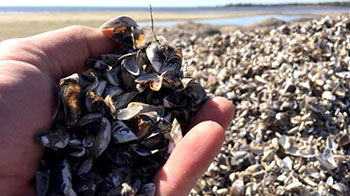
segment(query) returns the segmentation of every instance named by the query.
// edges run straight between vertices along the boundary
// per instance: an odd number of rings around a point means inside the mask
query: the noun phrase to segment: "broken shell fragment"
[[[171,54],[166,61],[165,64],[160,71],[161,74],[165,72],[170,71],[174,73],[179,73],[180,70],[182,65],[182,59],[183,57],[181,48],[176,48]]]
[[[112,131],[111,125],[108,119],[106,118],[102,118],[100,130],[96,137],[94,147],[94,158],[96,158],[100,156],[108,146],[111,139],[111,135]]]
[[[124,93],[124,91],[120,88],[116,86],[110,85],[108,86],[107,86],[103,95],[105,96],[103,97],[111,96],[109,97],[118,96]]]
[[[150,88],[151,90],[155,91],[159,91],[161,89],[163,80],[163,77],[158,75],[159,74],[152,73],[154,74],[145,74],[135,79],[135,81],[136,83],[142,85],[140,86],[145,86]]]
[[[88,73],[82,73],[80,74],[79,75],[79,84],[83,90],[85,92],[93,90],[98,86],[98,82],[97,78],[93,75]]]
[[[136,195],[137,196],[154,196],[156,191],[156,187],[154,183],[148,183],[144,185],[143,185],[141,189]]]
[[[118,59],[123,55],[119,54],[101,54],[101,56],[100,56],[102,61],[103,61],[107,64],[113,66],[114,63],[118,61]]]
[[[320,162],[322,166],[328,170],[332,170],[336,168],[337,168],[338,165],[337,164],[334,159],[333,154],[331,150],[331,149],[328,148],[323,151],[322,155],[318,156],[317,158],[319,162]]]
[[[231,188],[230,189],[230,195],[235,196],[241,196],[245,195],[244,182],[241,180],[239,179],[237,180],[233,183]]]
[[[93,158],[91,157],[89,157],[83,161],[80,166],[76,174],[78,176],[82,175],[83,174],[88,173],[92,167],[93,162]]]
[[[56,130],[54,131],[50,131],[41,133],[37,136],[36,141],[37,143],[49,148],[56,149],[62,149],[66,147],[69,141],[69,135],[67,131],[62,126],[58,126]]]
[[[73,188],[72,181],[72,176],[71,169],[68,159],[63,159],[65,160],[56,160],[52,162],[52,168],[50,174],[50,186],[51,186],[48,191],[48,195],[53,194],[69,196],[75,196],[77,195]]]
[[[137,140],[137,136],[134,134],[132,130],[121,121],[117,121],[113,123],[113,137],[116,143],[123,143],[132,141]]]
[[[136,106],[132,107],[128,107],[123,109],[120,109],[117,113],[117,119],[122,121],[123,120],[128,120],[134,117],[140,113],[143,109],[143,107],[141,106]]]
[[[94,91],[88,91],[85,96],[85,103],[86,109],[90,112],[97,112],[105,107],[105,103],[103,98],[95,93]]]
[[[94,68],[100,70],[105,70],[109,67],[108,66],[103,60],[97,60],[96,62],[95,60]]]
[[[114,67],[111,69],[106,73],[108,82],[113,85],[118,87],[119,85],[119,78],[118,76],[120,72],[120,68],[116,67]]]
[[[179,143],[182,138],[183,137],[180,123],[175,119],[174,120],[172,126],[171,132],[170,133],[171,137],[173,140],[175,144],[175,145]]]
[[[129,93],[125,93],[119,96],[115,95],[114,96],[110,96],[108,95],[105,99],[106,104],[110,107],[111,114],[114,116],[116,115],[117,110],[118,110],[126,106],[137,94],[137,92],[127,92]]]
[[[99,175],[95,173],[84,173],[77,178],[79,178],[78,183],[76,190],[77,194],[80,195],[87,196],[93,196],[97,188],[97,185],[103,181],[103,178]]]
[[[98,83],[97,87],[94,89],[95,94],[99,96],[103,96],[102,95],[105,90],[107,85],[107,81],[103,80],[100,80]]]

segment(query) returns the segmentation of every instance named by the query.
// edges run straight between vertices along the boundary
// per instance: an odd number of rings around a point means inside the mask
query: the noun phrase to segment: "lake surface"
[[[236,6],[234,7],[153,7],[153,13],[170,12],[182,14],[182,13],[201,14],[220,14],[239,13],[252,14],[252,16],[244,17],[209,19],[192,20],[193,22],[202,23],[206,23],[216,25],[247,25],[264,19],[273,17],[285,21],[293,21],[305,18],[310,18],[315,17],[311,15],[331,13],[350,13],[350,6],[274,6],[250,6],[246,7]],[[0,13],[10,13],[33,12],[101,12],[105,11],[112,12],[114,11],[119,12],[136,12],[149,12],[149,7],[22,7],[18,6],[12,7],[0,7]],[[187,21],[181,20],[176,20],[174,21],[156,21],[154,25],[167,26]],[[150,22],[139,22],[139,25],[143,26],[150,25]]]
[[[230,13],[234,12],[241,13],[257,13],[255,12],[264,13],[269,13],[292,14],[317,14],[328,13],[345,12],[349,12],[350,6],[246,6],[248,7],[240,6],[234,6],[232,7],[153,7],[153,12],[173,12],[204,13]],[[71,7],[59,6],[55,7],[47,6],[0,6],[0,12],[58,12],[91,11],[142,11],[149,12],[149,7]]]
[[[190,20],[193,22],[199,23],[203,23],[215,25],[237,25],[242,26],[251,24],[268,18],[274,18],[282,20],[289,22],[290,21],[294,21],[306,18],[313,18],[313,16],[299,15],[262,15],[258,16],[239,17],[229,18],[208,19],[206,19]],[[154,24],[156,26],[170,26],[179,23],[187,22],[184,20],[176,20],[174,21],[155,21]],[[137,23],[141,26],[150,26],[150,22],[139,22]]]

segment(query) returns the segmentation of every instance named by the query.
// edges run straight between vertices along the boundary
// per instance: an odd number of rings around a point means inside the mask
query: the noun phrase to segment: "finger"
[[[178,196],[187,195],[191,189],[206,170],[211,162],[218,153],[225,138],[224,130],[221,125],[213,121],[204,121],[193,127],[178,144],[171,154],[165,165],[160,170],[157,174],[154,180],[157,187],[156,195]]]
[[[28,183],[28,180],[21,179],[13,176],[7,176],[4,178],[0,178],[0,185],[1,195],[9,196],[9,195],[13,196],[13,195],[32,196],[36,195],[36,192],[34,186],[30,183]]]
[[[81,26],[74,26],[46,33],[36,36],[32,37],[32,38],[42,50],[45,54],[46,53],[49,59],[54,62],[51,66],[51,71],[50,72],[54,77],[56,79],[69,75],[75,72],[79,72],[83,71],[86,67],[86,59],[90,57],[96,58],[102,53],[110,52],[114,50],[118,47],[114,41],[113,41],[107,36],[99,29],[97,29]]]
[[[48,73],[56,80],[76,72],[82,72],[86,67],[86,61],[88,57],[98,57],[100,54],[115,51],[120,47],[101,30],[83,26],[72,26],[66,28],[55,30],[27,38],[21,39],[17,39],[2,43],[3,48],[0,46],[1,55],[0,59],[4,60],[8,59],[22,61],[38,67],[39,69]]]
[[[190,127],[204,121],[211,120],[216,122],[219,124],[225,129],[229,126],[233,118],[235,110],[234,106],[230,101],[225,98],[221,97],[215,97],[210,99],[202,106],[202,107],[197,114],[197,115],[194,121]]]

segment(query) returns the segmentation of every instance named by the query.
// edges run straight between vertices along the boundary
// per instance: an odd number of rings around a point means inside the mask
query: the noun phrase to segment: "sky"
[[[104,0],[0,0],[0,6],[111,6],[115,7],[128,6],[138,6],[142,7],[151,5],[154,7],[169,7],[173,6],[184,7],[207,6],[226,5],[232,3],[234,4],[239,3],[254,3],[259,4],[264,3],[268,4],[281,3],[306,3],[329,2],[333,2],[330,0],[276,0],[222,0],[197,0],[199,1],[191,0],[170,0],[172,1],[164,0]],[[347,1],[345,0],[339,0],[342,1]],[[333,0],[334,1],[338,0]]]

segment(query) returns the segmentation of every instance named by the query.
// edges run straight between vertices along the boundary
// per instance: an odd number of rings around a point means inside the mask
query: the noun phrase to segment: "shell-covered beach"
[[[231,126],[226,133],[226,140],[219,154],[212,163],[207,171],[192,190],[191,195],[232,195],[236,196],[255,195],[348,195],[350,183],[350,59],[350,17],[344,16],[327,17],[300,23],[281,23],[277,21],[256,28],[236,29],[229,30],[195,24],[187,24],[186,28],[172,27],[173,29],[160,28],[156,33],[168,35],[174,45],[182,47],[188,72],[197,79],[210,95],[226,97],[236,105],[236,113]],[[177,30],[177,34],[169,33]]]

